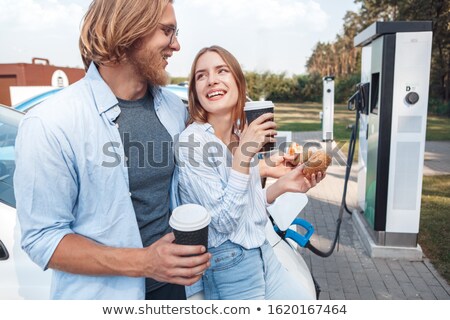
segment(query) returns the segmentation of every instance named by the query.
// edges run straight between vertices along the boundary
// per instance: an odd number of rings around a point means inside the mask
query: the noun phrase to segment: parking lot
[[[322,258],[305,249],[301,249],[304,257],[321,289],[320,300],[351,299],[410,299],[445,300],[450,299],[450,287],[443,278],[439,275],[426,257],[421,261],[410,262],[406,260],[371,258],[365,249],[355,229],[351,214],[344,213],[344,217],[341,227],[339,249],[327,258]],[[328,168],[326,179],[308,192],[309,203],[300,216],[312,223],[316,231],[311,240],[314,245],[324,251],[328,250],[335,233],[337,219],[343,191],[345,167],[334,164]],[[450,164],[442,159],[450,159],[450,142],[437,148],[433,143],[426,147],[425,164],[425,172],[429,174],[436,170],[440,172],[450,172]],[[354,208],[356,204],[357,183],[356,178],[356,165],[354,165],[348,187],[347,204],[349,208]],[[293,132],[292,140],[301,143],[308,141],[320,141],[322,132],[311,132],[299,133]]]

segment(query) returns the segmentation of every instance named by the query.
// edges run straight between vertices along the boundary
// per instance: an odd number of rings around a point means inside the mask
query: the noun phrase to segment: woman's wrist
[[[283,185],[280,181],[281,180],[277,180],[276,182],[267,188],[266,195],[267,199],[267,203],[271,204],[272,203],[276,200],[276,198],[286,192],[286,191]]]
[[[237,148],[235,153],[233,157],[233,166],[232,164],[233,169],[234,169],[239,172],[248,174],[249,173],[249,169],[252,164],[252,157],[247,156],[249,155],[244,155],[240,149],[241,148]]]

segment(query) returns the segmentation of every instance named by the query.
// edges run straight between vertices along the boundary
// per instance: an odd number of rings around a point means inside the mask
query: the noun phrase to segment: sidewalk
[[[345,212],[341,227],[339,251],[335,251],[330,257],[326,258],[319,257],[306,249],[301,249],[302,254],[305,259],[321,289],[320,299],[326,300],[351,299],[433,299],[450,300],[450,287],[446,282],[436,271],[430,262],[424,257],[423,261],[413,262],[403,260],[372,258],[368,255],[363,246],[354,227],[351,215]],[[328,168],[326,180],[308,192],[309,203],[299,216],[311,222],[316,230],[310,242],[316,247],[323,251],[327,251],[330,246],[335,234],[336,224],[343,191],[345,167],[334,164]],[[439,172],[450,172],[450,143],[427,143],[425,156],[426,174],[432,174]],[[347,204],[350,209],[356,207],[357,180],[356,176],[357,164],[355,164],[348,184],[347,199]],[[302,144],[307,140],[316,141],[321,141],[321,132],[292,132],[292,140]]]
[[[425,149],[424,166],[424,175],[450,174],[450,142],[446,141],[431,141],[426,143]]]

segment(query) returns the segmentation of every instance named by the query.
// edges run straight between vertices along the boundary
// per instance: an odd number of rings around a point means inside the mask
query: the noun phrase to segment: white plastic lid
[[[244,111],[256,110],[260,109],[271,108],[275,107],[272,101],[249,101],[251,102],[246,102],[244,107]]]
[[[199,230],[207,226],[211,222],[211,217],[209,213],[203,206],[196,204],[186,204],[178,207],[174,209],[170,218],[169,223],[172,228],[181,231],[187,232]]]

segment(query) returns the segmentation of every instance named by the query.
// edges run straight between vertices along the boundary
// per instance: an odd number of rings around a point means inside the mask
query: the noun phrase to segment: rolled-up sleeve
[[[24,119],[20,125],[16,145],[16,168],[14,178],[14,187],[19,221],[21,226],[22,238],[22,248],[27,252],[31,259],[43,269],[47,268],[50,259],[62,238],[72,232],[71,225],[74,219],[73,212],[78,192],[77,175],[70,147],[63,134],[58,135],[58,130],[50,124],[43,123],[41,119],[36,117],[29,117]]]
[[[225,174],[226,166],[226,156],[215,158],[214,161],[206,156],[204,147],[207,141],[195,135],[195,140],[188,144],[188,139],[186,135],[180,135],[180,144],[177,148],[178,152],[177,163],[179,167],[180,177],[180,195],[183,203],[195,203],[200,204],[209,210],[212,218],[210,226],[220,233],[227,235],[235,231],[245,214],[245,209],[248,202],[248,192],[250,176],[230,169],[229,174]],[[222,149],[222,153],[228,152]]]

